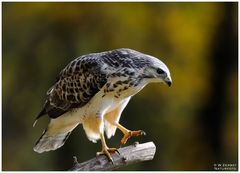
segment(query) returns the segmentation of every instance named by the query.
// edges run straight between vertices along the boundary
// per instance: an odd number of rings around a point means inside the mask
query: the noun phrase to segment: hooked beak
[[[172,81],[170,77],[166,77],[164,80],[166,84],[170,87],[172,85]]]

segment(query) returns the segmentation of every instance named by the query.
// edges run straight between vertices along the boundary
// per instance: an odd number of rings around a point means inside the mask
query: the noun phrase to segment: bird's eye
[[[158,74],[162,74],[165,73],[162,69],[158,68],[157,71]]]

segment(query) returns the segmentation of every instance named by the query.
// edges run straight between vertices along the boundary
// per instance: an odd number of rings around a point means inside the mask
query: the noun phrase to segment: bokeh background
[[[35,128],[31,127],[34,119],[41,109],[45,99],[45,93],[54,82],[56,77],[62,68],[69,62],[80,55],[124,47],[134,49],[158,57],[167,64],[172,74],[173,84],[170,88],[161,84],[150,84],[132,99],[122,115],[120,122],[130,129],[141,129],[147,132],[147,136],[132,139],[127,143],[152,141],[156,144],[157,150],[154,160],[125,167],[119,170],[214,170],[214,164],[221,163],[238,164],[238,152],[238,21],[237,17],[238,3],[212,3],[208,2],[168,3],[159,2],[151,3],[85,3],[31,3],[3,2],[2,7],[2,31],[3,35],[2,82],[3,105],[2,118],[2,170],[66,170],[71,168],[73,161],[72,157],[77,156],[80,163],[95,156],[96,151],[101,149],[100,143],[94,144],[88,141],[81,126],[76,128],[64,146],[56,151],[40,154],[35,153],[32,148],[46,126],[49,120],[47,116],[40,120]],[[122,135],[118,130],[116,135],[107,142],[109,146],[119,147]]]

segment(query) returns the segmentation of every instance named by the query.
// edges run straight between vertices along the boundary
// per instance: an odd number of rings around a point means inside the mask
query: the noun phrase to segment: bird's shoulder
[[[89,56],[85,56],[77,58],[69,63],[60,73],[56,80],[55,84],[47,91],[47,98],[42,113],[48,114],[52,118],[56,118],[69,111],[75,108],[79,108],[85,105],[103,86],[107,81],[107,77],[105,72],[101,70],[101,63],[96,56],[93,55]]]
[[[39,115],[48,114],[52,118],[56,118],[69,111],[75,108],[80,108],[86,104],[97,93],[98,93],[103,86],[114,78],[119,77],[126,77],[131,76],[135,68],[140,68],[134,62],[137,58],[139,53],[130,49],[122,48],[104,52],[90,54],[81,56],[73,60],[61,71],[56,79],[55,83],[47,92],[47,98],[43,109]]]

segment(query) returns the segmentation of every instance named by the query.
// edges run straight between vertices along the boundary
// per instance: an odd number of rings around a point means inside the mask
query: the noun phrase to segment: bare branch
[[[74,157],[74,166],[68,171],[98,171],[111,170],[115,170],[119,168],[130,164],[144,161],[151,160],[154,158],[156,147],[153,142],[149,142],[141,144],[137,142],[132,145],[123,148],[117,149],[120,153],[120,155],[116,154],[118,153],[112,154],[112,156],[114,164],[108,161],[108,159],[104,156],[99,156],[90,160],[86,161],[82,163],[78,163],[76,157]]]

